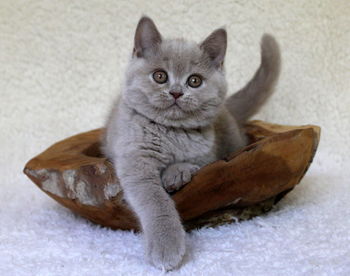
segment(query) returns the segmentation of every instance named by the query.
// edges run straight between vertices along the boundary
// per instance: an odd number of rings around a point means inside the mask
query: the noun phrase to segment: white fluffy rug
[[[56,141],[73,134],[102,126],[123,75],[124,68],[131,51],[133,34],[137,21],[142,13],[150,15],[165,35],[190,37],[196,40],[202,39],[215,28],[226,25],[230,37],[226,65],[231,92],[236,90],[250,78],[259,62],[259,39],[264,31],[274,33],[280,43],[283,57],[283,71],[276,94],[257,117],[271,122],[293,124],[313,123],[322,126],[321,144],[313,164],[302,182],[267,215],[246,222],[192,232],[188,236],[188,255],[185,263],[179,271],[167,273],[173,275],[350,275],[350,68],[350,34],[350,4],[348,0],[302,1],[143,1],[24,1],[2,0],[0,4],[0,258],[0,275],[153,275],[161,273],[144,262],[141,235],[101,228],[74,215],[56,203],[37,188],[22,173],[24,163]]]

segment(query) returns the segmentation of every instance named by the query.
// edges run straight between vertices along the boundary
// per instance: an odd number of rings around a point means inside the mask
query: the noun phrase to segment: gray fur
[[[216,30],[201,44],[178,39],[164,40],[159,33],[151,19],[143,16],[138,25],[135,36],[135,48],[126,73],[126,80],[121,94],[112,111],[108,122],[104,144],[104,152],[113,162],[127,200],[139,218],[145,238],[146,256],[152,264],[164,270],[170,270],[179,266],[185,253],[185,233],[174,203],[165,190],[174,191],[190,181],[191,177],[199,168],[220,158],[246,145],[246,137],[240,130],[237,120],[233,115],[239,110],[224,103],[227,93],[223,63],[226,47],[226,32],[222,29]],[[260,71],[249,84],[249,101],[254,103],[245,106],[257,108],[254,102],[261,103],[260,94],[266,94],[265,89],[271,90],[271,85],[254,85],[254,82],[264,83],[264,78],[275,79],[271,74],[278,76],[275,66],[275,60],[279,55],[277,44],[271,36],[264,36],[262,43],[263,53],[274,53],[272,66],[267,56],[263,60]],[[187,78],[194,73],[202,75],[204,82],[199,88],[192,88],[186,84]],[[159,85],[152,78],[152,73],[158,69],[165,70],[169,76],[168,82]],[[181,91],[184,95],[176,100],[170,95],[170,91]],[[239,117],[240,123],[242,118],[246,119],[250,111],[240,110],[246,115]]]
[[[254,76],[247,84],[246,86],[227,99],[225,104],[228,109],[236,119],[239,122],[243,123],[253,115],[258,112],[260,108],[266,101],[273,92],[280,72],[280,54],[278,45],[274,38],[270,34],[266,34],[262,37],[261,46],[261,64]]]

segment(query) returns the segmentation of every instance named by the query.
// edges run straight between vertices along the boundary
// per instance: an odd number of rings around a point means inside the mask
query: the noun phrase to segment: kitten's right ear
[[[135,34],[133,56],[140,57],[144,57],[146,52],[150,50],[155,50],[161,42],[162,40],[161,35],[157,29],[154,23],[149,17],[145,16],[143,16],[140,20],[137,26]]]
[[[227,45],[227,34],[225,29],[221,28],[220,28],[211,33],[205,40],[201,43],[200,48],[204,50],[209,56],[213,64],[217,67],[221,67],[223,64],[225,56]]]

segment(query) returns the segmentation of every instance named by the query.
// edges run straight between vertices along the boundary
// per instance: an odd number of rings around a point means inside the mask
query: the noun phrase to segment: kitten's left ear
[[[225,29],[221,28],[214,31],[201,43],[200,48],[204,50],[209,56],[215,67],[221,67],[223,64],[225,56],[227,45],[227,34]]]
[[[143,16],[140,20],[137,26],[134,39],[134,50],[133,55],[134,55],[138,57],[144,57],[147,52],[151,50],[155,50],[162,40],[161,35],[157,29],[153,21],[149,17],[145,16]]]

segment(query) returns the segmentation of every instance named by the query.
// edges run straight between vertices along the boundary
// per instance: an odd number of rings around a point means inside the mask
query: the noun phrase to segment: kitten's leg
[[[163,171],[162,176],[162,180],[163,186],[166,190],[167,192],[171,192],[175,191],[179,189],[186,184],[191,181],[192,176],[198,171],[200,167],[197,165],[189,163],[176,163],[169,166]]]
[[[122,158],[115,160],[117,165],[116,167],[118,176],[125,195],[127,200],[137,215],[140,221],[144,235],[146,244],[146,256],[153,265],[164,270],[170,270],[176,268],[181,262],[185,253],[185,233],[173,201],[161,185],[160,172],[161,163],[156,159],[151,157],[147,158],[143,156],[129,154]]]
[[[216,144],[218,152],[218,158],[221,159],[226,157],[236,151],[242,148],[248,144],[248,138],[242,130],[233,116],[225,109],[223,109],[214,123],[215,124],[216,138]]]

